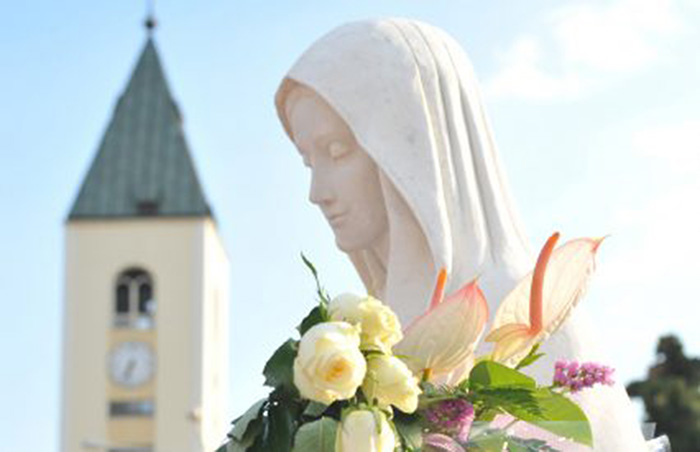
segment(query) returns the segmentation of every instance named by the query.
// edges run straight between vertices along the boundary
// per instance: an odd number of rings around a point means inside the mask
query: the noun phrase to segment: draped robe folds
[[[350,23],[335,29],[312,45],[292,67],[277,93],[276,103],[283,125],[291,136],[284,108],[286,99],[296,84],[306,85],[322,97],[346,122],[360,145],[374,160],[379,170],[389,221],[390,246],[386,267],[375,265],[373,254],[363,250],[348,253],[369,292],[382,298],[397,312],[404,326],[425,310],[439,269],[446,268],[449,275],[447,293],[477,277],[489,303],[491,314],[495,313],[499,302],[533,266],[534,258],[515,209],[481,100],[477,82],[468,59],[457,42],[438,28],[403,18]],[[618,385],[582,391],[576,398],[591,420],[596,448],[600,451],[644,451],[645,447],[637,419],[623,387]],[[547,356],[529,370],[543,385],[551,382],[554,362],[559,358],[606,361],[595,345],[596,339],[579,307],[565,324],[542,345]]]

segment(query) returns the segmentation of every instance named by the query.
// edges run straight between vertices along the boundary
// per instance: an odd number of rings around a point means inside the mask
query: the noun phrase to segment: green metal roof
[[[211,211],[200,184],[185,140],[180,113],[170,94],[154,43],[149,36],[125,91],[119,99],[98,150],[69,214],[69,220],[89,218],[112,218],[158,216],[211,216]]]

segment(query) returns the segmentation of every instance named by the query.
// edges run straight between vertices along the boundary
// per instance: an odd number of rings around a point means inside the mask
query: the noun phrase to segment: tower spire
[[[151,36],[157,24],[155,17],[155,0],[147,0],[147,5],[146,18],[144,22],[145,27],[149,36]]]
[[[176,217],[211,217],[212,213],[198,178],[182,128],[181,114],[169,90],[155,44],[149,35],[123,94],[119,98],[96,155],[85,177],[69,215],[69,220],[97,218]]]

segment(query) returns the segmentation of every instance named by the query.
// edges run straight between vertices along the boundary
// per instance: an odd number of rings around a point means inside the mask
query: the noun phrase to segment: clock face
[[[109,370],[111,378],[115,383],[127,387],[136,387],[144,384],[152,378],[155,368],[155,359],[154,354],[151,348],[147,343],[134,341],[120,343],[113,348],[110,354],[109,365]]]

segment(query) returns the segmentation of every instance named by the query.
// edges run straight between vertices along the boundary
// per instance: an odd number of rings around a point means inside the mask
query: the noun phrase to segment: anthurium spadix
[[[428,310],[405,329],[403,339],[394,349],[395,354],[401,356],[414,374],[432,380],[447,376],[467,363],[473,356],[474,349],[482,334],[489,315],[487,303],[482,292],[478,287],[476,281],[467,284],[451,295],[443,297],[446,278],[446,272],[443,268],[440,273],[436,287]]]
[[[559,328],[583,295],[589,279],[595,267],[595,254],[603,239],[580,238],[568,242],[555,250],[554,248],[559,237],[559,233],[555,233],[548,239],[539,255],[534,271],[523,278],[501,303],[496,313],[491,330],[485,340],[495,343],[492,359],[503,362],[513,362],[523,357],[533,345],[544,340]]]

